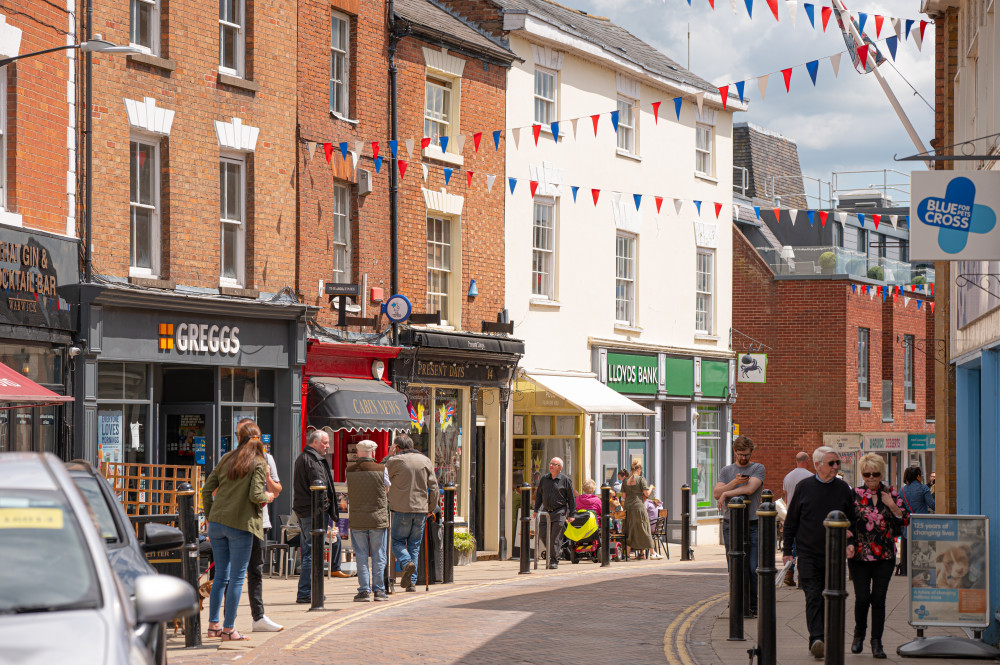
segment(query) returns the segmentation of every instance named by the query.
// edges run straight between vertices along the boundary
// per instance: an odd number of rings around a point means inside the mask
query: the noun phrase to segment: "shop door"
[[[486,430],[485,426],[476,426],[476,446],[471,456],[470,477],[470,484],[471,490],[470,505],[474,507],[470,519],[470,528],[479,550],[485,541],[484,513],[485,509]]]
[[[199,464],[210,470],[215,464],[215,444],[210,439],[214,430],[213,414],[214,409],[212,404],[195,404],[191,405],[163,405],[160,410],[158,459],[159,463],[169,465],[190,465]],[[221,455],[228,451],[221,451]]]

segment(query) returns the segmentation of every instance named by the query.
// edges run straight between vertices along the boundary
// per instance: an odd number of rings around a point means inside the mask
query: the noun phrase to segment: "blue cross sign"
[[[915,260],[960,259],[1000,260],[1000,233],[993,233],[997,228],[997,209],[1000,205],[997,194],[999,184],[998,176],[983,172],[967,172],[959,176],[954,172],[913,173],[911,181],[912,200],[911,205],[911,258]]]

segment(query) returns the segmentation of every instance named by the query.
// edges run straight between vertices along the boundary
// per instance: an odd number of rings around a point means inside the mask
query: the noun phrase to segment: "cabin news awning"
[[[375,430],[407,430],[412,426],[407,409],[407,400],[405,396],[379,380],[332,377],[313,377],[308,380],[307,423],[319,429],[329,428],[335,431],[342,430],[354,431]]]

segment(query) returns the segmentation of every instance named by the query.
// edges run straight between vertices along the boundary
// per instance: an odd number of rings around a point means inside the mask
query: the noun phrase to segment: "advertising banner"
[[[911,197],[910,212],[910,261],[949,260],[995,260],[1000,254],[1000,228],[997,224],[997,215],[1000,210],[1000,171],[914,171],[911,175],[911,192],[916,193]]]
[[[98,411],[98,437],[99,457],[101,462],[123,462],[123,415],[122,411]]]
[[[912,515],[910,519],[908,548],[910,597],[909,608],[909,623],[913,626],[961,626],[973,628],[984,628],[990,625],[988,600],[989,584],[989,529],[987,516],[943,515]]]

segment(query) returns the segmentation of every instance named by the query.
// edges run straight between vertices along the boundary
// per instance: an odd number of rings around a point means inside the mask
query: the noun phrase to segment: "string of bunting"
[[[860,33],[864,34],[864,30],[869,18],[873,19],[877,39],[886,20],[898,30],[898,24],[905,24],[907,33],[914,24],[919,24],[921,38],[923,38],[925,26],[934,22],[918,19],[907,19],[865,12],[857,12],[857,21]],[[818,6],[822,29],[825,33],[831,17],[837,10],[832,6]],[[788,18],[793,27],[797,27],[797,16],[799,0],[784,0],[788,14]],[[816,29],[817,7],[816,3],[804,2],[801,4],[812,28]],[[765,0],[767,5],[776,21],[780,23],[779,14],[779,0]],[[744,4],[748,13],[749,18],[753,19],[753,0],[744,0]],[[739,0],[728,0],[735,15],[739,12]],[[715,0],[708,0],[710,7],[715,10]],[[687,0],[687,5],[692,6],[692,0]],[[852,12],[844,12],[852,17]]]
[[[933,296],[934,284],[911,284],[903,286],[897,285],[872,285],[851,283],[852,293],[861,297],[866,295],[873,300],[876,296],[881,297],[883,304],[892,294],[894,304],[898,304],[898,299],[902,296],[904,308],[909,306],[911,300],[915,300],[917,309],[920,310],[925,301],[921,298],[912,298],[903,294],[903,290]],[[935,305],[934,300],[926,300],[931,315],[934,311]]]

